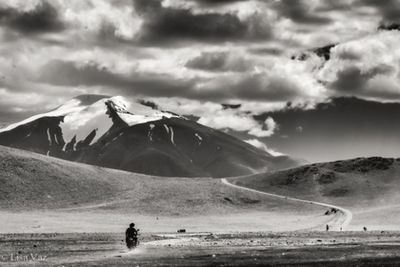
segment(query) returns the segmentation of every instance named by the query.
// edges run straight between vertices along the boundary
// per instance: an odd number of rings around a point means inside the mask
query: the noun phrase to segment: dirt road
[[[328,224],[331,230],[345,230],[347,226],[351,223],[353,216],[351,211],[342,207],[337,206],[330,204],[301,199],[280,195],[265,192],[237,185],[230,183],[226,178],[221,179],[222,183],[226,185],[237,189],[244,190],[265,195],[272,197],[283,199],[290,201],[305,203],[312,205],[317,205],[331,209],[335,209],[339,211],[336,215]]]

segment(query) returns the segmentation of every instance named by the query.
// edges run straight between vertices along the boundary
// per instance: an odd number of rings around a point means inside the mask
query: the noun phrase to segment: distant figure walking
[[[329,225],[327,223],[326,227],[326,231],[329,231]]]
[[[367,231],[367,227],[364,226],[363,229],[365,231]]]

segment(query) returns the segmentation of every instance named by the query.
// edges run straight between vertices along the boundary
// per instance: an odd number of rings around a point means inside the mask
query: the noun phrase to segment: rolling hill
[[[149,231],[173,230],[181,226],[204,231],[212,229],[226,230],[279,229],[294,229],[309,228],[307,221],[311,218],[322,224],[330,218],[323,215],[323,209],[272,198],[258,194],[235,189],[222,184],[219,179],[207,178],[155,177],[67,161],[22,150],[0,146],[0,223],[0,232],[11,232],[98,231],[121,231],[123,227],[133,220]]]
[[[400,189],[400,159],[373,157],[314,164],[313,164],[282,171],[260,174],[241,178],[231,179],[235,184],[267,192],[309,200],[329,203],[350,209],[354,215],[353,225],[367,225],[374,229],[380,230],[397,229],[400,222],[400,216],[398,216],[400,209],[399,201],[400,197],[399,193]]]
[[[282,171],[255,175],[243,178],[235,179],[236,183],[245,186],[262,190],[290,195],[296,197],[346,205],[347,206],[362,206],[373,203],[379,203],[384,199],[388,202],[393,202],[397,201],[397,193],[400,189],[400,159],[372,157],[370,158],[362,158],[324,163],[313,164]]]
[[[141,213],[156,214],[196,214],[200,212],[195,207],[200,207],[207,213],[222,209],[241,209],[254,208],[262,209],[267,203],[263,198],[255,194],[240,191],[224,186],[219,179],[205,178],[190,178],[172,177],[166,178],[127,172],[67,161],[21,150],[0,146],[0,180],[1,184],[0,193],[0,208],[8,210],[53,209],[82,207],[86,206],[96,208],[108,207],[107,210],[129,210]],[[270,202],[267,207],[277,207],[280,201]]]

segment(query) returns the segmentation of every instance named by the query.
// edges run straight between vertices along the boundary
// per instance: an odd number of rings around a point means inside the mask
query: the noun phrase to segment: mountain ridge
[[[139,102],[128,102],[121,97],[93,96],[86,95],[75,98],[55,110],[29,118],[19,123],[13,124],[0,131],[0,145],[10,146],[69,160],[113,168],[154,175],[167,176],[197,177],[201,176],[224,177],[244,175],[270,169],[292,166],[298,164],[288,157],[275,157],[225,133],[212,129],[175,114],[165,111],[161,111]]]

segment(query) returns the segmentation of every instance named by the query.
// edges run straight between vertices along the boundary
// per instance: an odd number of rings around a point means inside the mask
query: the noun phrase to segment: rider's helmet
[[[136,225],[133,223],[132,222],[129,226],[131,227],[129,228],[132,228]]]

